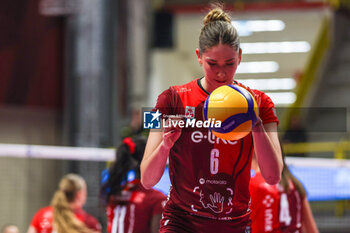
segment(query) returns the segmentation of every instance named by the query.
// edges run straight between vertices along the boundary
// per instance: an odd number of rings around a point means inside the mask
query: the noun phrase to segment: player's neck
[[[208,85],[205,79],[205,77],[204,77],[200,79],[200,83],[203,89],[208,93],[209,93],[213,90],[208,90]]]

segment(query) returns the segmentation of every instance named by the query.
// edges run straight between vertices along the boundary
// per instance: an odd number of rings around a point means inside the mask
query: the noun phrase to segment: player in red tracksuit
[[[144,138],[138,138],[134,139],[129,138],[125,138],[121,146],[118,147],[116,161],[111,167],[108,172],[108,178],[101,188],[101,192],[106,201],[107,224],[107,233],[153,233],[158,232],[160,224],[161,215],[163,211],[163,206],[166,200],[166,196],[162,193],[153,189],[147,190],[141,185],[139,177],[139,166],[143,155],[146,142]]]
[[[254,158],[253,159],[252,164],[253,174],[250,182],[251,204],[252,233],[264,233],[268,232],[279,233],[300,233],[304,232],[311,233],[318,233],[317,227],[314,220],[309,204],[306,197],[306,191],[302,185],[290,172],[287,165],[285,163],[283,168],[281,183],[274,185],[270,185],[266,183]]]
[[[183,128],[178,124],[182,121],[194,119],[199,121],[203,120],[202,112],[204,102],[210,93],[217,87],[228,84],[241,85],[233,80],[234,75],[241,58],[242,51],[239,47],[238,35],[229,18],[220,7],[216,7],[208,13],[205,18],[199,41],[199,47],[196,51],[199,63],[203,66],[205,77],[194,80],[184,85],[171,87],[159,95],[154,111],[154,118],[160,113],[164,122],[162,130],[154,129],[150,132],[143,160],[141,164],[141,181],[145,188],[150,188],[158,182],[162,175],[168,158],[171,183],[169,198],[166,204],[162,219],[160,232],[231,232],[236,233],[249,232],[250,224],[249,195],[249,188],[251,157],[254,150],[258,155],[260,165],[265,168],[263,174],[270,183],[274,184],[279,182],[283,164],[279,147],[277,128],[278,120],[274,112],[274,105],[270,98],[261,91],[251,90],[259,105],[259,115],[253,131],[243,138],[236,141],[223,140],[215,137],[208,128],[198,126]]]
[[[39,210],[34,216],[28,229],[27,233],[48,233],[61,232],[82,233],[80,232],[89,233],[96,233],[101,232],[101,225],[94,217],[85,212],[82,208],[86,201],[87,194],[85,181],[81,176],[74,174],[68,174],[63,177],[60,182],[59,187],[54,196],[51,202],[51,206],[45,207]]]

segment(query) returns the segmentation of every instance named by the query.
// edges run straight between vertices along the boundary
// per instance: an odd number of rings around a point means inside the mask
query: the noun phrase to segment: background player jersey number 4
[[[287,194],[286,193],[282,193],[280,199],[280,213],[279,218],[281,223],[283,223],[287,226],[291,225],[290,224],[292,219],[291,218],[289,208],[289,203],[287,198]]]

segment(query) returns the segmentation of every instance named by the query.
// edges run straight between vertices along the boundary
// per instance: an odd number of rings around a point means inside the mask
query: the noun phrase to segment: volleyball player
[[[116,155],[116,162],[111,167],[108,172],[108,178],[101,188],[101,192],[107,204],[106,208],[108,224],[107,229],[108,233],[155,233],[159,231],[160,221],[166,196],[162,193],[153,189],[147,190],[140,184],[140,164],[143,156],[146,143],[145,139],[141,137],[134,139],[127,137],[118,148]]]
[[[271,185],[267,184],[262,176],[254,155],[252,162],[253,175],[250,182],[251,203],[252,215],[251,213],[252,225],[252,233],[259,233],[271,232],[276,233],[319,233],[312,214],[310,206],[306,196],[306,192],[303,186],[295,176],[293,176],[285,162],[280,183],[276,185]]]
[[[259,115],[257,123],[249,135],[237,141],[229,141],[216,138],[207,128],[182,129],[178,127],[165,128],[161,131],[151,130],[148,139],[144,157],[141,166],[141,181],[145,188],[152,188],[160,179],[164,171],[168,158],[171,183],[169,198],[166,204],[162,219],[160,232],[226,232],[241,233],[250,231],[249,187],[251,159],[254,149],[257,154],[262,173],[268,183],[275,184],[279,182],[283,165],[279,143],[277,129],[278,120],[274,112],[274,105],[270,98],[262,92],[257,90],[252,90],[259,104]],[[238,35],[236,29],[232,26],[230,17],[223,10],[221,6],[215,5],[211,11],[205,16],[199,39],[199,47],[196,51],[198,62],[202,65],[205,77],[196,79],[184,85],[171,87],[160,94],[154,110],[159,111],[164,119],[171,120],[166,116],[177,116],[184,115],[188,118],[195,118],[202,121],[203,103],[211,92],[217,87],[228,84],[240,85],[234,79],[235,72],[241,60],[242,52],[240,48]]]
[[[50,233],[54,232],[61,233],[96,233],[101,232],[101,225],[95,218],[87,213],[82,208],[87,200],[87,189],[85,180],[81,176],[74,174],[66,174],[60,181],[58,190],[55,193],[52,199],[50,206],[40,209],[34,216],[28,229],[27,233]]]

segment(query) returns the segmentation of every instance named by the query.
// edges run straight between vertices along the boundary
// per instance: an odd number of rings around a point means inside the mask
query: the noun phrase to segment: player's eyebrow
[[[234,61],[234,58],[230,58],[232,59],[227,59],[226,62],[229,62]]]
[[[210,58],[206,58],[206,60],[216,62],[217,60]]]
[[[214,62],[217,62],[217,60],[210,58],[206,58],[206,60]],[[230,58],[230,59],[225,60],[225,62],[230,62],[234,61],[234,58]]]

